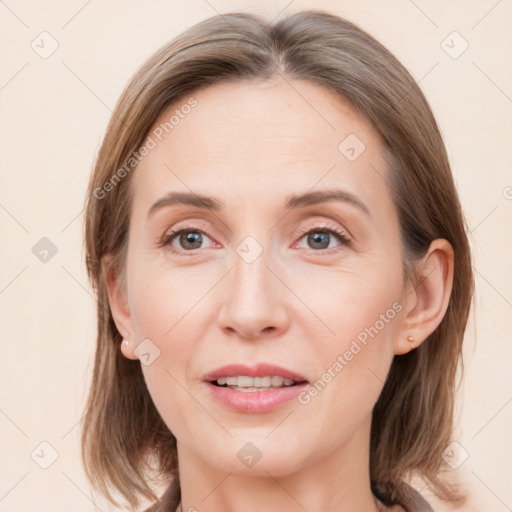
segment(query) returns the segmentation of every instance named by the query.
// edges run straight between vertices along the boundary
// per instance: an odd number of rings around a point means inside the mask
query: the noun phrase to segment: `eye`
[[[202,244],[205,239],[212,241],[203,231],[190,227],[177,230],[172,230],[164,234],[159,244],[160,247],[167,246],[171,252],[177,253],[183,251],[191,251],[202,248]],[[175,243],[177,243],[182,247],[176,247]]]
[[[341,246],[347,246],[351,244],[351,239],[346,233],[336,226],[328,225],[321,225],[301,231],[303,235],[300,240],[305,239],[310,248],[315,252],[320,252],[323,254],[333,254],[339,251]],[[213,240],[201,230],[190,226],[180,229],[166,232],[158,243],[159,247],[167,247],[171,252],[176,253],[190,252],[197,249],[201,249],[205,240],[209,240],[214,244]],[[332,242],[337,239],[339,243],[333,246]]]
[[[301,231],[304,235],[301,239],[306,238],[306,242],[310,248],[317,252],[321,251],[326,254],[333,254],[339,251],[339,248],[344,245],[348,246],[351,242],[350,237],[343,231],[336,226],[332,225],[321,225]],[[333,246],[332,243],[336,238],[339,242],[339,244]]]

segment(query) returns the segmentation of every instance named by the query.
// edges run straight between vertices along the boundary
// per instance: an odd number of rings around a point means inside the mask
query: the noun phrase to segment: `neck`
[[[325,456],[315,454],[303,463],[301,467],[285,474],[273,474],[271,466],[263,467],[263,458],[252,468],[253,474],[242,474],[228,468],[223,471],[206,464],[191,451],[178,443],[178,457],[183,511],[196,510],[203,512],[258,512],[262,510],[269,512],[316,510],[327,512],[352,512],[356,510],[374,512],[387,509],[372,495],[370,484],[369,467],[369,438],[371,419],[350,439]]]

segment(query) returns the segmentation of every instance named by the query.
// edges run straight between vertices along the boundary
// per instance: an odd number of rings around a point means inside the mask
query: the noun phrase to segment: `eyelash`
[[[341,243],[341,245],[350,246],[351,244],[351,240],[346,233],[338,228],[337,226],[329,224],[325,224],[321,225],[315,226],[302,230],[300,240],[306,235],[312,232],[319,232],[328,233],[336,236]],[[158,243],[158,247],[162,247],[167,246],[170,251],[175,254],[184,255],[181,251],[174,249],[171,244],[174,239],[184,232],[200,233],[210,238],[205,232],[192,226],[188,226],[177,230],[172,230],[164,234]],[[328,250],[324,249],[318,250],[311,249],[311,251],[322,255],[331,255],[336,253],[339,251],[340,245],[335,248]],[[189,253],[196,254],[192,251],[184,251]]]
[[[335,236],[341,243],[341,245],[350,246],[351,244],[351,240],[347,234],[336,226],[331,224],[324,224],[322,225],[314,226],[307,229],[301,230],[301,236],[299,240],[302,240],[306,234],[313,232],[319,232],[328,233]],[[340,250],[340,246],[331,249],[315,250],[311,249],[312,252],[318,253],[321,255],[329,255],[336,254]]]

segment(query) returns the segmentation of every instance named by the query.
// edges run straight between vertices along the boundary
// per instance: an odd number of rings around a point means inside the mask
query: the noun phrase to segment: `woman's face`
[[[178,450],[222,472],[283,475],[368,443],[371,412],[382,388],[395,353],[404,352],[403,311],[405,299],[399,222],[384,178],[387,174],[379,137],[353,108],[326,89],[303,80],[276,80],[213,85],[168,108],[152,128],[150,149],[131,178],[133,196],[126,267],[126,308],[116,316],[133,345],[122,349],[127,357],[139,356],[148,389],[162,418],[178,440]],[[295,377],[295,386],[285,386],[282,379],[235,380],[237,386],[266,386],[272,383],[277,387],[263,391],[225,389],[209,382],[218,376],[251,376],[251,369],[262,377]],[[212,198],[199,203],[188,199],[194,195]],[[322,201],[322,195],[337,191],[338,195]],[[220,369],[227,365],[244,365],[249,368]]]

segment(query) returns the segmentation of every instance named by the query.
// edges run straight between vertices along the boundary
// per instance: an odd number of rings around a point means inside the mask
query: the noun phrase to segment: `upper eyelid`
[[[315,225],[311,226],[307,228],[302,228],[299,233],[307,233],[316,230],[322,231],[321,230],[338,232],[344,234],[348,238],[352,238],[352,237],[348,230],[342,227],[337,226],[326,221],[316,221]]]
[[[323,229],[327,230],[331,229],[345,233],[348,237],[352,238],[350,231],[343,227],[337,226],[333,224],[326,220],[322,221],[318,220],[314,220],[314,224],[306,228],[301,228],[299,231],[300,234],[308,232],[315,229]],[[178,227],[169,228],[165,230],[163,236],[165,236],[171,232],[175,233],[179,231],[199,231],[211,238],[208,233],[208,229],[202,226],[198,227],[189,223],[182,227],[178,225]]]

